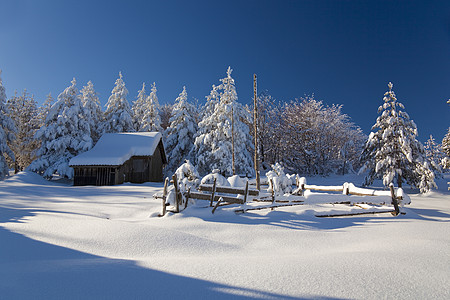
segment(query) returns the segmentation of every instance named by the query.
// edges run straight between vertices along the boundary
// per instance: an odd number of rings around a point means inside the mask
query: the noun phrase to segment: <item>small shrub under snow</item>
[[[230,184],[226,178],[219,173],[221,172],[217,169],[214,169],[211,173],[205,176],[201,179],[201,184],[213,184],[214,180],[215,177],[216,179],[216,185],[221,186],[230,186]]]
[[[248,180],[248,178],[242,178],[237,175],[236,175],[229,177],[227,180],[229,183],[231,187],[242,188],[240,187],[245,188],[246,184]]]
[[[293,180],[295,183],[296,177],[295,175],[286,175],[284,172],[284,167],[277,163],[271,167],[274,169],[266,173],[269,183],[268,191],[270,192],[273,190],[276,195],[283,195],[287,193],[292,193],[292,188]]]

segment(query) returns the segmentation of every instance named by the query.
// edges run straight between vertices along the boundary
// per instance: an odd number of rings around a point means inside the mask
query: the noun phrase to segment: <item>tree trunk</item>
[[[397,180],[398,189],[399,188],[403,187],[402,186],[402,180],[403,182],[402,177],[401,175],[398,175]]]

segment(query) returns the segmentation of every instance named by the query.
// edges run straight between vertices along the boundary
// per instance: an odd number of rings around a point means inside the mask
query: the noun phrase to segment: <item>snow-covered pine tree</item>
[[[166,131],[166,140],[165,147],[168,158],[168,164],[166,169],[168,173],[173,172],[187,159],[190,159],[189,155],[194,145],[194,137],[198,130],[198,126],[194,116],[196,115],[195,106],[188,102],[186,89],[184,86],[182,91],[176,99],[173,107],[172,116],[170,119],[170,125]]]
[[[105,118],[101,124],[99,128],[101,133],[135,132],[132,115],[133,114],[129,104],[126,98],[128,91],[123,80],[122,72],[119,72],[119,77],[116,81],[113,89],[106,105]]]
[[[167,103],[165,104],[160,106],[160,112],[161,126],[164,131],[165,133],[166,131],[166,130],[170,125],[170,120],[172,117],[173,104]]]
[[[441,150],[441,145],[437,144],[434,138],[431,134],[429,138],[427,141],[424,146],[425,150],[426,156],[431,165],[431,167],[437,177],[441,176],[442,172],[442,168],[441,168],[440,164],[442,160],[445,156],[443,152]]]
[[[442,150],[446,156],[441,160],[441,164],[444,169],[450,169],[450,128],[448,128],[448,132],[447,133],[444,137],[442,141]]]
[[[43,126],[45,125],[45,121],[48,114],[55,101],[50,92],[47,96],[47,97],[43,104],[38,109],[38,113],[39,127]]]
[[[152,85],[151,91],[149,95],[143,105],[143,116],[141,121],[140,126],[138,131],[159,132],[163,132],[161,125],[161,121],[159,113],[159,103],[158,98],[156,94],[157,90],[155,81]]]
[[[8,165],[6,161],[6,156],[8,156],[14,160],[14,155],[13,151],[9,148],[8,144],[15,138],[14,134],[16,130],[13,120],[9,116],[9,112],[6,106],[6,98],[5,87],[3,86],[3,82],[1,78],[1,69],[0,71],[0,180],[2,180],[9,174],[8,169],[9,171]]]
[[[251,153],[253,146],[248,124],[251,124],[251,116],[237,100],[237,95],[234,83],[234,79],[231,76],[232,69],[229,67],[227,71],[227,77],[220,80],[221,84],[217,87],[213,86],[213,90],[207,103],[206,110],[202,120],[199,124],[199,133],[196,137],[194,147],[199,171],[204,174],[209,172],[213,169],[218,169],[225,175],[233,175],[233,141],[234,139],[235,167],[235,173],[248,175],[253,173],[253,161]],[[218,94],[220,100],[214,104]],[[208,114],[214,106],[214,110],[210,115]]]
[[[403,182],[415,187],[419,188],[421,192],[426,192],[431,188],[436,186],[434,179],[434,174],[429,163],[426,158],[424,147],[416,138],[417,134],[417,129],[415,124],[404,110],[403,104],[397,101],[394,91],[392,89],[393,85],[390,81],[388,85],[389,89],[385,94],[383,99],[384,103],[377,111],[381,114],[377,119],[375,124],[372,129],[379,129],[370,133],[361,157],[361,161],[363,165],[360,172],[369,171],[365,179],[364,185],[371,185],[376,178],[382,178],[386,187],[396,179],[398,186],[401,187]]]
[[[214,112],[219,102],[220,97],[219,93],[219,89],[217,85],[212,85],[212,88],[210,93],[206,98],[206,102],[201,111],[200,118],[203,119],[206,117],[211,116]]]
[[[38,117],[38,108],[33,96],[28,94],[25,89],[21,96],[16,95],[7,101],[7,106],[9,111],[9,115],[14,122],[17,130],[16,137],[9,145],[15,155],[15,161],[10,167],[14,166],[15,172],[23,170],[35,159],[35,151],[39,148],[40,144],[34,137],[35,132],[40,128],[40,121]]]
[[[144,117],[144,109],[148,96],[146,95],[145,84],[145,83],[142,84],[142,88],[143,89],[139,90],[138,95],[136,99],[133,103],[132,108],[133,113],[134,125],[136,131],[140,131],[141,124]]]
[[[73,178],[73,169],[69,167],[69,162],[71,158],[91,148],[93,144],[89,124],[85,119],[84,107],[79,96],[76,86],[76,80],[73,79],[70,86],[65,89],[58,97],[57,101],[51,108],[47,116],[44,126],[36,132],[36,138],[41,139],[41,146],[37,153],[38,158],[32,162],[29,168],[32,171],[43,174],[45,178],[50,179],[56,173],[63,177]]]
[[[91,132],[91,137],[94,144],[99,140],[101,136],[101,132],[99,127],[104,118],[103,113],[101,109],[100,102],[97,94],[91,81],[89,81],[86,86],[83,87],[81,91],[81,99],[84,109],[85,115],[85,119],[89,124]]]
[[[449,126],[447,134],[444,137],[441,144],[442,150],[445,155],[445,156],[441,161],[441,166],[445,169],[450,169],[450,128]],[[450,99],[446,102],[449,104],[450,104]]]

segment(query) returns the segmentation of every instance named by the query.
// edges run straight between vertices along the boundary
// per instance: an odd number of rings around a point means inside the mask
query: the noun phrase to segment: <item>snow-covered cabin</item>
[[[163,167],[167,162],[162,140],[162,135],[158,132],[137,132],[135,133],[108,133],[103,135],[92,149],[77,156],[71,159],[69,164],[74,170],[74,185],[111,185],[120,184],[124,182],[141,183],[151,181],[163,181]]]

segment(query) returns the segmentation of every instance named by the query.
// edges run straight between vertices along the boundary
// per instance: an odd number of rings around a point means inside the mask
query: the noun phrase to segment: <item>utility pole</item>
[[[255,73],[254,75],[254,126],[254,163],[256,179],[256,186],[259,191],[260,189],[260,180],[259,167],[258,146],[258,129],[257,122],[258,118],[257,109],[257,78]]]
[[[232,103],[231,110],[231,130],[232,148],[232,172],[234,176],[235,174],[235,155],[234,138],[234,107],[233,109],[234,103]]]

